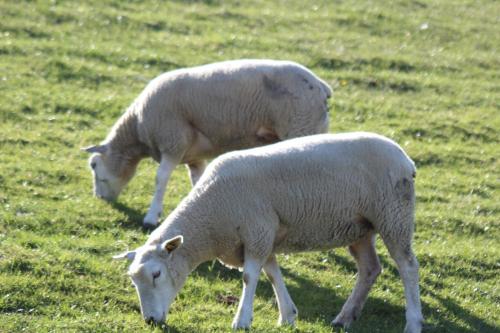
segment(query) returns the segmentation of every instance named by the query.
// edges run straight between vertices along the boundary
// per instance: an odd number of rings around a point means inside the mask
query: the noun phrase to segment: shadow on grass
[[[295,272],[287,269],[282,269],[283,273],[289,285],[288,289],[295,303],[299,310],[299,318],[308,322],[324,321],[328,325],[340,311],[343,305],[347,299],[348,295],[338,295],[335,289],[328,288],[319,286],[316,282],[303,275],[296,274]],[[390,304],[385,299],[371,297],[369,295],[360,318],[352,324],[349,331],[360,332],[387,332],[395,328],[399,327],[398,331],[403,331],[404,325],[404,308],[400,306]],[[354,288],[354,280],[351,287]]]
[[[477,317],[468,310],[462,307],[452,300],[448,298],[440,296],[432,290],[422,286],[422,293],[430,295],[436,300],[440,302],[445,311],[438,312],[436,308],[432,308],[424,304],[423,307],[424,315],[427,313],[431,313],[435,318],[436,324],[429,324],[424,327],[426,332],[465,332],[470,333],[477,332],[488,333],[486,332],[496,333],[500,332],[499,327],[487,323],[482,319]],[[450,322],[443,317],[448,317],[452,316],[458,318],[465,323],[468,328],[460,327],[455,324]]]
[[[462,307],[452,299],[440,296],[435,290],[441,290],[447,288],[441,280],[435,280],[425,277],[421,277],[420,282],[421,295],[429,295],[433,298],[441,303],[441,307],[447,309],[444,311],[432,306],[422,303],[424,318],[434,316],[437,324],[430,324],[424,325],[424,332],[496,332],[500,332],[499,328],[486,323],[483,319],[479,318],[465,308]],[[418,259],[421,267],[431,264],[434,268],[434,272],[440,272],[444,276],[452,272],[452,275],[463,279],[473,279],[478,280],[482,277],[478,273],[474,274],[465,269],[459,270],[453,270],[453,265],[446,262],[441,262],[434,258],[427,257]],[[401,289],[403,284],[400,278],[399,273],[392,259],[385,256],[379,256],[381,263],[385,271],[390,273],[393,277],[401,281]],[[469,328],[460,327],[446,319],[445,317],[455,317],[466,323]],[[493,265],[484,263],[481,263],[485,269],[489,269],[493,270]],[[476,260],[476,265],[472,265],[472,267],[479,265]]]
[[[329,324],[340,310],[347,298],[345,295],[339,296],[334,289],[323,287],[311,279],[304,275],[298,274],[293,271],[286,268],[281,269],[287,283],[287,287],[299,311],[299,319],[305,321],[313,323],[319,321]],[[380,318],[384,318],[385,327],[393,328],[398,324],[403,331],[404,324],[404,308],[389,304],[385,300],[369,298],[366,305],[358,325],[353,323],[354,332],[362,331],[363,327],[367,327],[367,332],[374,332],[373,328],[382,327]],[[210,281],[215,279],[228,280],[242,280],[242,273],[234,269],[228,269],[218,262],[209,262],[201,265],[197,268],[194,274],[207,279]],[[257,296],[267,300],[274,298],[274,293],[271,284],[267,280],[263,283],[259,283],[256,294]],[[354,263],[349,262],[338,255],[338,258],[344,259],[348,270],[352,269],[356,270]],[[278,309],[276,307],[276,317],[278,313]]]
[[[339,296],[334,289],[323,287],[306,275],[299,274],[287,268],[281,268],[287,284],[287,287],[299,311],[299,319],[305,321],[313,323],[319,321],[329,324],[340,310],[347,299],[348,295]],[[433,323],[424,324],[423,332],[463,332],[467,333],[480,332],[499,332],[497,328],[487,323],[449,298],[444,298],[428,288],[426,284],[421,282],[422,294],[430,295],[441,303],[441,311],[436,307],[422,303],[424,318],[431,318]],[[358,332],[402,332],[405,325],[405,306],[392,305],[385,299],[369,295],[360,318],[352,324],[349,331]],[[242,280],[242,273],[234,269],[228,269],[218,262],[218,261],[202,263],[193,273],[210,281],[215,279],[228,280]],[[344,267],[347,272],[357,272],[354,261],[350,261],[344,257],[329,253],[333,263]],[[274,297],[273,288],[267,280],[265,283],[259,283],[257,290],[257,296],[267,300]],[[381,264],[390,275],[400,281],[399,273],[389,257],[380,256]],[[462,327],[446,318],[458,318],[465,323]],[[403,288],[401,281],[399,288]],[[354,288],[354,280],[351,287]]]
[[[111,202],[110,205],[115,209],[121,212],[127,216],[127,219],[119,223],[119,226],[123,227],[127,229],[133,229],[140,230],[143,232],[149,233],[154,228],[150,228],[144,227],[143,222],[144,214],[143,212],[130,207],[122,203],[118,202]]]

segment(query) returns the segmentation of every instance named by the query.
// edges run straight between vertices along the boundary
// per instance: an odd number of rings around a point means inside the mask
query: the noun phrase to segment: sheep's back
[[[399,179],[411,179],[415,171],[414,164],[398,145],[386,138],[368,133],[352,133],[335,135],[329,134],[312,136],[289,140],[269,146],[224,154],[212,162],[197,186],[200,189],[212,188],[210,196],[222,200],[236,212],[240,206],[241,211],[250,212],[248,205],[270,206],[279,218],[282,238],[276,245],[278,251],[301,251],[311,249],[328,248],[350,244],[364,235],[373,228],[369,218],[379,215],[384,206],[383,200],[389,200]],[[253,207],[254,211],[262,212],[261,207]]]
[[[256,134],[261,127],[274,129],[281,138],[288,138],[288,134],[302,128],[306,135],[319,133],[320,124],[324,123],[327,109],[326,100],[331,94],[328,86],[305,67],[292,62],[269,60],[240,60],[223,62],[173,71],[163,74],[151,82],[138,99],[144,126],[152,128],[152,132],[157,131],[160,123],[165,132],[171,122],[173,130],[184,124],[204,134],[216,148],[216,153],[263,145]]]

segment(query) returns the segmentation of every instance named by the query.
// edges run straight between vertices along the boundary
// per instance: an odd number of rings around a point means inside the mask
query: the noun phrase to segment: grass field
[[[112,255],[144,243],[150,233],[142,229],[141,222],[152,196],[156,164],[148,160],[141,164],[137,175],[115,205],[107,204],[92,197],[87,158],[78,148],[102,141],[110,127],[151,78],[167,70],[222,60],[248,57],[291,59],[310,67],[333,86],[336,92],[331,102],[331,132],[362,130],[378,132],[397,140],[417,163],[417,229],[414,246],[421,266],[421,289],[426,332],[500,332],[500,170],[500,85],[499,28],[500,4],[495,1],[353,1],[168,1],[0,1],[0,332],[227,332],[237,306],[220,303],[218,295],[240,295],[241,273],[224,268],[216,262],[203,264],[193,273],[171,309],[167,327],[150,327],[141,320],[137,296],[125,273],[127,264],[110,260]],[[288,287],[299,310],[298,329],[275,327],[278,312],[270,283],[262,277],[256,296],[253,332],[330,332],[329,324],[354,286],[356,269],[345,248],[329,251],[279,257]],[[362,315],[349,332],[402,332],[404,325],[404,296],[397,270],[379,239],[378,246],[384,270],[372,290]],[[191,189],[185,169],[177,169],[168,188],[165,211],[166,215]]]

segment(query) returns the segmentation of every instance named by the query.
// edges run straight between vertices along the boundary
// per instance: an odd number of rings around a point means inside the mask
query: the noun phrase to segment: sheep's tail
[[[406,158],[406,167],[410,174],[413,180],[414,179],[416,178],[417,170],[415,163],[400,146],[399,148],[403,154]]]
[[[417,171],[416,166],[413,160],[410,159],[410,160],[412,164],[412,178],[415,179],[417,174]]]

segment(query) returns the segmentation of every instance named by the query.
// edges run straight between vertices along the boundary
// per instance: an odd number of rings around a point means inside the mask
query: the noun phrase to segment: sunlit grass
[[[421,265],[421,291],[427,332],[495,332],[499,331],[500,295],[497,278],[500,266],[498,189],[499,185],[500,123],[498,3],[493,1],[399,1],[395,2],[283,1],[231,1],[106,1],[65,2],[0,1],[0,281],[0,332],[140,332],[227,332],[237,307],[219,302],[217,295],[240,295],[240,274],[208,262],[194,272],[171,309],[168,327],[149,327],[141,321],[137,296],[125,274],[126,264],[110,260],[113,254],[142,244],[149,234],[140,227],[153,192],[155,162],[143,161],[137,175],[114,206],[93,198],[85,154],[78,148],[102,141],[110,127],[151,78],[166,70],[234,58],[274,58],[295,60],[310,67],[333,86],[336,93],[331,101],[331,132],[363,130],[381,133],[398,141],[417,163],[417,230],[414,247]],[[279,257],[290,292],[299,309],[298,332],[331,332],[329,324],[350,293],[355,281],[355,265],[344,248],[330,251]],[[378,246],[384,271],[373,288],[362,315],[350,332],[401,332],[404,326],[404,296],[396,268],[379,240]],[[291,328],[276,328],[278,313],[270,284],[262,277],[256,296],[253,332],[293,332]],[[164,212],[170,212],[191,188],[184,167],[177,168],[169,185]]]

